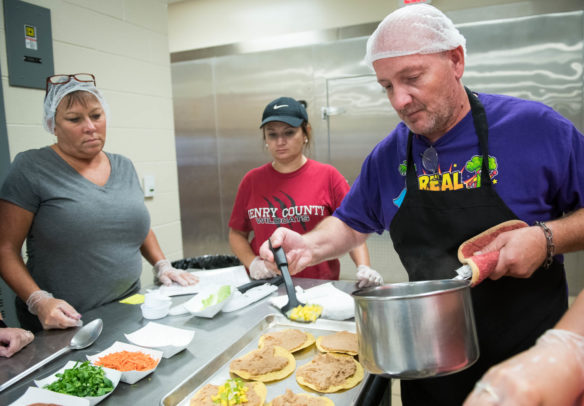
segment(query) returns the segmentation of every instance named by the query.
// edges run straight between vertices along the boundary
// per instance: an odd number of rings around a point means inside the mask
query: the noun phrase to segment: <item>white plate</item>
[[[124,336],[132,343],[139,346],[158,349],[163,352],[163,357],[168,358],[185,349],[194,337],[195,331],[177,328],[154,322],[148,322],[148,324],[135,332],[128,334]]]
[[[89,400],[69,395],[59,393],[36,387],[29,387],[25,393],[17,400],[8,406],[27,406],[36,403],[53,404],[57,404],[61,406],[89,406],[90,404]]]
[[[119,341],[115,341],[110,347],[99,353],[86,357],[94,364],[102,357],[109,354],[123,351],[134,352],[140,352],[149,355],[157,361],[155,367],[151,369],[142,371],[133,370],[131,371],[121,371],[121,381],[129,384],[133,384],[154,371],[158,365],[164,352],[148,348],[141,347]]]
[[[109,396],[114,391],[118,384],[121,376],[121,372],[111,369],[107,368],[103,368],[105,372],[105,376],[112,381],[113,386],[113,390],[107,394],[102,396],[94,397],[75,397],[78,399],[85,399],[89,401],[89,405],[92,406],[97,404]],[[60,379],[55,375],[58,373],[63,373],[66,369],[70,369],[74,367],[77,361],[68,361],[62,368],[53,374],[43,379],[34,381],[37,386],[41,388],[54,382]],[[83,363],[80,360],[79,363]]]
[[[199,282],[194,285],[181,286],[176,282],[169,286],[162,285],[159,289],[160,293],[167,296],[173,296],[199,293],[204,289],[210,286],[222,285],[226,281],[235,286],[239,286],[249,282],[250,280],[245,268],[243,265],[236,266],[211,270],[203,270],[191,272],[191,273],[199,278]]]
[[[222,309],[222,312],[230,312],[238,310],[251,304],[265,297],[278,290],[277,286],[266,283],[266,284],[258,286],[248,290],[243,294],[237,290],[234,291],[231,298],[225,305]]]
[[[199,317],[212,318],[220,311],[230,299],[235,289],[233,286],[227,285],[210,286],[204,289],[202,289],[200,293],[182,305],[192,314]],[[211,299],[213,295],[217,296],[220,289],[226,289],[229,288],[229,294],[220,301],[205,307],[203,301]]]

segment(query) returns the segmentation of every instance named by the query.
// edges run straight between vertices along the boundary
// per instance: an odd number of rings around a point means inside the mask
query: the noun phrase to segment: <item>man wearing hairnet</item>
[[[387,16],[368,40],[366,57],[402,122],[372,150],[364,162],[359,176],[337,211],[310,233],[300,236],[281,227],[271,236],[272,246],[284,247],[292,274],[306,266],[343,253],[366,240],[369,233],[389,230],[394,246],[412,281],[453,278],[458,267],[457,249],[463,241],[505,221],[519,219],[531,225],[501,234],[481,249],[482,253],[499,251],[498,260],[490,277],[471,289],[480,349],[479,360],[467,369],[447,376],[401,382],[403,405],[460,405],[489,367],[533,346],[539,336],[555,325],[567,308],[567,292],[562,253],[584,249],[584,137],[569,121],[543,104],[505,96],[480,93],[468,89],[461,83],[465,65],[466,40],[443,13],[429,5],[414,5],[401,8]],[[481,381],[480,387],[489,401],[503,401],[495,389]],[[273,256],[265,242],[259,253],[265,261],[273,261]],[[545,368],[550,361],[546,359],[533,368]]]

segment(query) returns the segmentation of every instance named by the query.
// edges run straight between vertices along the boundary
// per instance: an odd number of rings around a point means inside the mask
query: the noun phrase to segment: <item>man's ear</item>
[[[449,51],[449,56],[452,63],[455,74],[457,80],[460,80],[464,72],[465,62],[465,57],[464,50],[462,46],[458,46],[458,47]]]

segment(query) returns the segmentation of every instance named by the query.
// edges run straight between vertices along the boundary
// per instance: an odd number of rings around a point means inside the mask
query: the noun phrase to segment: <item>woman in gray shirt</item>
[[[143,255],[154,267],[156,275],[162,283],[194,284],[198,280],[191,273],[174,269],[165,257],[150,226],[150,217],[145,205],[138,177],[131,161],[125,157],[103,151],[106,135],[107,104],[95,86],[95,79],[92,74],[55,75],[47,79],[47,92],[44,105],[45,114],[43,126],[58,139],[54,145],[19,153],[15,158],[0,193],[0,274],[17,295],[17,313],[22,326],[30,330],[71,327],[79,324],[82,312],[122,298],[139,290]],[[25,238],[28,260],[25,266],[20,253]]]

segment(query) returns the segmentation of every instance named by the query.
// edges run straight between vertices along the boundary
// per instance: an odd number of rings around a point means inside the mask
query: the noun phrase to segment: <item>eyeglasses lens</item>
[[[49,82],[53,84],[64,84],[69,82],[72,78],[79,82],[91,82],[95,83],[95,79],[93,75],[84,73],[77,73],[79,74],[63,75],[56,75],[49,77]]]
[[[81,73],[79,74],[77,74],[73,75],[75,79],[76,80],[80,82],[94,82],[95,84],[95,79],[93,75],[89,74]]]
[[[433,174],[437,172],[438,168],[438,155],[436,150],[431,145],[423,152],[422,157],[422,164],[425,170],[429,171]]]
[[[49,77],[49,81],[53,84],[62,84],[66,83],[70,80],[70,76],[68,75],[57,75]]]

